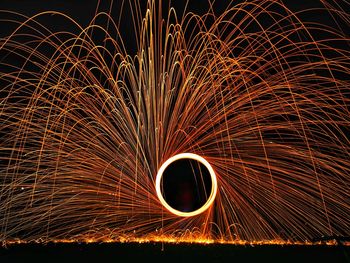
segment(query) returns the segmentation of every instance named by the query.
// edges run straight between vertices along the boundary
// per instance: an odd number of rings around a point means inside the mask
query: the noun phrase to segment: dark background
[[[131,262],[148,262],[152,261],[173,262],[184,262],[188,261],[203,262],[262,262],[350,262],[350,251],[349,247],[336,246],[332,247],[326,246],[259,246],[203,245],[186,244],[182,245],[158,244],[114,244],[54,244],[42,245],[36,244],[16,245],[0,249],[0,262],[123,262],[127,260]],[[48,1],[36,0],[12,0],[10,1],[0,1],[0,10],[14,11],[29,16],[45,11],[56,11],[64,13],[72,17],[82,26],[87,26],[97,11],[111,11],[112,17],[119,18],[121,1],[116,1],[110,10],[110,1],[102,0],[97,8],[98,0],[52,0]],[[126,3],[120,22],[120,26],[127,48],[132,54],[136,49],[132,27],[132,20]],[[311,8],[323,7],[319,0],[287,0],[283,2],[293,11],[296,12]],[[313,15],[299,15],[306,20],[318,22],[325,25],[336,26],[331,18],[324,13],[313,12]],[[205,14],[210,6],[206,1],[190,1],[186,10],[201,14]],[[56,16],[51,16],[45,21],[45,25],[51,26],[58,30],[70,30],[62,20]],[[216,14],[223,13],[229,1],[217,1],[213,5],[213,9]],[[10,22],[6,28],[2,22],[0,30],[0,37],[6,36],[16,27]],[[183,11],[187,1],[178,0],[171,4],[176,9],[178,16]],[[141,9],[145,9],[146,0],[140,0]],[[163,1],[163,10],[167,10],[168,1]],[[349,36],[349,27],[341,28]],[[233,0],[234,3],[244,2],[241,0]],[[342,5],[342,0],[337,3]]]
[[[87,26],[95,15],[97,11],[110,13],[115,20],[120,22],[120,29],[127,49],[132,54],[136,52],[135,38],[129,0],[99,0],[69,0],[71,1],[57,0],[44,1],[38,0],[12,0],[10,1],[0,1],[0,10],[13,11],[30,17],[41,12],[50,11],[54,11],[63,13],[71,17],[83,27]],[[283,4],[293,12],[299,12],[298,17],[307,22],[314,22],[334,27],[340,27],[344,34],[350,35],[350,30],[348,26],[341,23],[336,25],[332,17],[328,13],[315,10],[324,7],[320,0],[312,0],[308,1],[304,0],[282,0]],[[234,6],[247,0],[221,1],[217,0],[210,4],[208,0],[195,1],[177,0],[163,0],[162,5],[163,17],[166,17],[170,6],[174,7],[178,17],[181,17],[185,9],[187,13],[192,12],[199,15],[203,15],[207,13],[210,7],[217,17],[229,6]],[[45,26],[52,27],[57,31],[61,30],[66,31],[74,31],[73,27],[69,27],[66,22],[58,16],[53,15],[49,17],[45,17]],[[12,32],[15,27],[14,24],[5,24],[1,23],[0,37],[5,36]],[[347,12],[350,6],[346,1],[328,0],[327,1],[341,8]],[[144,14],[147,6],[147,0],[134,1],[130,0],[135,7],[135,2],[140,6],[142,16]],[[312,13],[308,12],[304,14],[302,12],[310,9],[314,9]],[[4,14],[2,13],[0,18],[4,20]],[[262,19],[259,23],[265,25]]]

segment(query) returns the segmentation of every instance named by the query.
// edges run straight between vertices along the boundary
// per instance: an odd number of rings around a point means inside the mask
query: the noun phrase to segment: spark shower
[[[211,7],[204,16],[185,11],[178,15],[176,8],[165,8],[160,1],[149,0],[144,11],[136,0],[122,2],[130,7],[133,24],[128,29],[120,28],[121,19],[115,19],[107,12],[97,12],[89,25],[83,28],[72,17],[53,11],[39,13],[31,17],[8,11],[1,11],[1,28],[11,28],[10,32],[0,40],[0,240],[4,242],[14,240],[24,241],[89,240],[93,241],[148,240],[251,242],[305,242],[321,236],[350,236],[350,111],[350,79],[349,4],[345,1],[321,1],[322,7],[294,12],[281,1],[255,0],[232,4],[219,15]],[[190,153],[203,159],[214,173],[212,184],[214,196],[201,212],[185,216],[171,212],[162,198],[160,181],[157,172],[168,159],[183,153]],[[121,30],[131,31],[135,36],[135,52],[130,52]],[[310,19],[314,16],[329,16],[331,25]],[[49,19],[56,19],[62,22],[58,28],[47,25]]]

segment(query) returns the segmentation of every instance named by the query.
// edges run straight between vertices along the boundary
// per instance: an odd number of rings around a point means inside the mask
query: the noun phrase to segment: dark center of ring
[[[204,164],[196,160],[188,158],[177,160],[168,165],[164,171],[161,181],[162,194],[167,204],[172,207],[172,208],[182,212],[192,212],[202,207],[208,200],[211,192],[212,184],[210,173]]]

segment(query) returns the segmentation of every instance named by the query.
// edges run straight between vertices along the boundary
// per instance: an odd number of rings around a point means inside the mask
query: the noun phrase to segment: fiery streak
[[[302,13],[293,13],[279,0],[255,0],[231,6],[218,17],[210,10],[204,17],[188,12],[180,19],[173,9],[168,10],[168,17],[162,18],[161,2],[149,0],[147,12],[142,15],[137,1],[130,1],[137,48],[136,54],[128,54],[116,21],[108,13],[98,13],[89,26],[83,28],[71,18],[58,12],[44,12],[29,18],[3,10],[4,23],[17,25],[12,33],[0,39],[1,65],[0,140],[0,241],[18,240],[22,242],[37,240],[84,240],[142,240],[181,241],[184,236],[193,241],[208,240],[218,242],[310,242],[315,236],[350,236],[350,146],[349,135],[350,65],[349,36],[339,28],[301,20]],[[193,217],[180,218],[166,210],[157,197],[156,186],[157,171],[165,160],[181,152],[190,152],[202,156],[212,165],[217,177],[217,192],[215,202],[203,213]],[[338,25],[349,27],[349,15],[341,5],[349,7],[346,2],[323,1],[323,12],[332,16]],[[66,31],[57,31],[44,25],[43,18],[54,15],[66,20]],[[307,10],[310,15],[318,10]]]
[[[174,214],[179,216],[188,217],[198,215],[202,213],[210,207],[214,201],[216,196],[217,190],[217,181],[215,173],[212,167],[205,159],[198,155],[190,153],[182,153],[171,157],[162,164],[157,173],[156,180],[156,191],[158,198],[164,207]],[[211,178],[211,185],[212,185],[210,194],[204,205],[200,207],[200,208],[190,212],[183,212],[175,209],[170,206],[165,200],[162,193],[161,188],[161,179],[166,168],[173,162],[180,159],[187,159],[185,158],[195,160],[203,164],[208,170],[210,174]]]

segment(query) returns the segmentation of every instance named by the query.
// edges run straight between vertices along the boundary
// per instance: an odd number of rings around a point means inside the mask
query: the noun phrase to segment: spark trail
[[[117,240],[137,238],[142,239],[243,242],[278,241],[305,242],[321,236],[350,236],[350,143],[349,138],[350,116],[350,63],[348,2],[323,1],[323,8],[292,12],[282,1],[254,0],[232,5],[219,15],[210,10],[204,16],[184,11],[184,16],[177,15],[174,9],[164,10],[158,1],[148,1],[147,11],[143,12],[137,1],[130,1],[131,11],[137,50],[130,55],[116,20],[107,12],[98,12],[87,27],[82,27],[72,18],[57,12],[45,12],[29,17],[3,10],[1,24],[12,25],[14,31],[0,39],[0,135],[0,240],[42,241],[63,240]],[[165,161],[179,153],[194,153],[204,158],[212,166],[217,178],[216,199],[204,213],[191,217],[180,217],[169,212],[158,199],[156,189],[156,173]],[[334,18],[333,27],[304,18],[317,12]],[[65,21],[66,30],[56,30],[44,23],[52,15]]]

